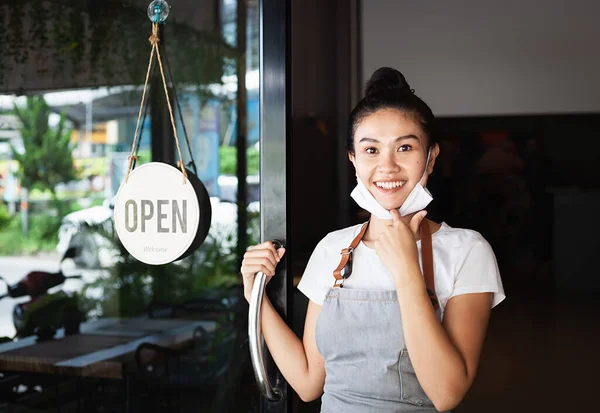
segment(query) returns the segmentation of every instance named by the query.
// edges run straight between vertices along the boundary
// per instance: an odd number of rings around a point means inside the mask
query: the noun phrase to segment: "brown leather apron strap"
[[[354,238],[352,242],[348,248],[344,248],[341,252],[342,257],[339,265],[334,271],[334,275],[335,281],[333,287],[338,287],[342,286],[344,280],[349,277],[351,273],[351,269],[352,253],[354,249],[358,246],[364,235],[368,226],[368,222],[362,225],[362,227],[358,235]]]
[[[420,224],[421,246],[421,257],[423,270],[423,274],[427,292],[435,311],[439,309],[439,303],[435,291],[432,242],[432,234],[427,222],[424,218]],[[333,287],[336,288],[343,287],[344,280],[350,276],[352,269],[352,255],[353,251],[358,245],[362,239],[368,226],[368,222],[361,227],[360,232],[353,240],[349,247],[342,249],[341,253],[342,257],[340,262],[333,274],[335,279]]]

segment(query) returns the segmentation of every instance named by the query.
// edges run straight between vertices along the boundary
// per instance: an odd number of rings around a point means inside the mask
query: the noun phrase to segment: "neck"
[[[372,214],[369,221],[369,226],[362,241],[369,243],[378,239],[380,235],[386,228],[392,224],[392,220],[381,219]],[[401,221],[408,225],[409,225],[410,221],[415,214],[414,213],[401,217]]]

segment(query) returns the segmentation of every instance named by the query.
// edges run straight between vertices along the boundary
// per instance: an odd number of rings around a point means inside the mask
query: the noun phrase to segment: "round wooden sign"
[[[210,228],[211,214],[210,200],[203,184],[193,173],[186,171],[188,178],[185,183],[181,170],[165,163],[153,162],[135,168],[129,175],[128,181],[122,183],[116,197],[114,212],[116,231],[123,245],[132,256],[142,262],[154,265],[166,264],[187,256],[202,244]]]

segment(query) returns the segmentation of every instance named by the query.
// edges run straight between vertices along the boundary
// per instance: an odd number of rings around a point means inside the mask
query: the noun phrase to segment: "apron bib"
[[[325,298],[316,326],[316,339],[318,350],[325,359],[326,377],[321,412],[325,413],[416,412],[437,412],[417,380],[405,343],[400,310],[396,291],[363,290],[344,288],[342,283],[352,274],[352,253],[366,233],[367,222],[348,248],[343,249],[341,263],[334,272],[334,284]],[[439,304],[434,289],[431,233],[428,225],[424,219],[420,227],[421,237],[421,256],[425,281],[430,299],[439,317]]]

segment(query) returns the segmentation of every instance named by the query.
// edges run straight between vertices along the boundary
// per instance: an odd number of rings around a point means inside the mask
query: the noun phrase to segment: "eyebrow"
[[[412,135],[409,135],[401,136],[395,139],[395,143],[396,142],[409,139],[420,141],[420,139],[415,135],[410,134]],[[364,138],[360,139],[359,143],[364,142],[368,142],[379,143],[380,141],[374,138],[368,137],[362,137]]]

